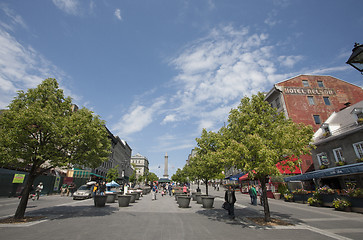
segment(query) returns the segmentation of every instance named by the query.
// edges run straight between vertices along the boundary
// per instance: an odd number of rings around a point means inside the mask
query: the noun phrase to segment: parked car
[[[75,193],[74,191],[73,198],[74,200],[79,199],[85,199],[92,198],[92,189],[93,185],[83,185],[79,187]]]

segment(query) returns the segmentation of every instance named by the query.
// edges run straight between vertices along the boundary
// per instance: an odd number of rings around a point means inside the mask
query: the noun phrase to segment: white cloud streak
[[[79,1],[77,0],[52,0],[55,5],[61,10],[67,13],[67,14],[74,15],[79,15]]]
[[[149,107],[141,105],[136,105],[131,107],[129,113],[125,114],[122,118],[112,129],[117,132],[118,135],[124,138],[129,135],[140,131],[147,126],[153,121],[153,117],[161,108],[166,102],[166,101],[162,99],[158,99]]]
[[[121,10],[120,9],[116,9],[114,13],[115,17],[119,20],[122,21],[121,12]]]
[[[15,30],[17,26],[25,27],[26,25],[20,16],[16,15],[12,10],[3,8],[1,9],[8,13],[8,22],[0,22],[0,108],[6,108],[17,93],[18,90],[22,90],[26,91],[29,88],[34,88],[44,80],[49,77],[56,78],[60,82],[66,75],[63,71],[58,68],[33,48],[30,46],[24,46],[15,39],[9,32]],[[72,95],[70,90],[63,87],[61,83],[60,84],[66,95]],[[73,95],[74,100],[80,98],[77,96]]]

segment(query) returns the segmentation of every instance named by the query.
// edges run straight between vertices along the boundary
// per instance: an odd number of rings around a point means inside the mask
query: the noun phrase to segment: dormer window
[[[321,127],[323,131],[323,135],[326,137],[330,136],[331,134],[329,127],[329,124],[325,123],[323,123]]]
[[[351,114],[355,114],[357,120],[357,124],[363,124],[363,108],[354,108],[351,113]]]

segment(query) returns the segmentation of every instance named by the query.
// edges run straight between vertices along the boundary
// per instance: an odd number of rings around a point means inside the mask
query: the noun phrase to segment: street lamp
[[[359,44],[360,43],[355,43],[353,50],[352,48],[352,53],[347,62],[346,63],[350,65],[359,71],[363,74],[363,45]]]

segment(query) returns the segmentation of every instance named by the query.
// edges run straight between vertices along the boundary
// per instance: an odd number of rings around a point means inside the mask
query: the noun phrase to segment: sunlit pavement
[[[179,208],[174,197],[157,195],[157,200],[152,201],[151,195],[145,195],[136,202],[125,208],[119,208],[117,203],[108,204],[103,208],[94,208],[92,199],[79,201],[75,201],[70,198],[63,198],[59,196],[49,196],[42,198],[38,201],[31,202],[27,211],[27,215],[38,215],[47,216],[45,220],[28,224],[6,225],[0,225],[2,239],[27,239],[31,238],[42,239],[64,239],[68,238],[77,239],[93,239],[97,238],[108,239],[112,238],[119,239],[249,239],[361,239],[363,232],[362,226],[363,220],[363,214],[339,212],[329,208],[314,208],[303,204],[291,203],[286,203],[280,200],[271,199],[269,203],[272,216],[283,219],[294,224],[295,226],[267,227],[260,227],[250,222],[247,217],[263,216],[263,208],[259,206],[253,206],[249,204],[249,196],[236,192],[237,201],[235,213],[236,220],[229,219],[226,211],[221,208],[224,196],[224,190],[216,191],[209,187],[209,194],[216,196],[213,209],[203,209],[201,205],[191,200],[189,209]],[[2,217],[15,212],[17,199],[0,199],[0,211]],[[205,186],[201,186],[202,191],[205,192]],[[192,186],[193,191],[196,186]]]

